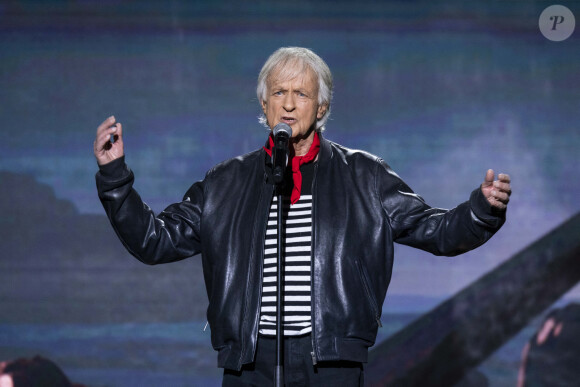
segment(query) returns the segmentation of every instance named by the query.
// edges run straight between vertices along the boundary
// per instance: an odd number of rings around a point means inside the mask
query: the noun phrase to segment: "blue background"
[[[325,136],[348,147],[362,149],[383,157],[400,176],[432,206],[450,208],[467,199],[471,191],[481,183],[487,168],[511,174],[513,190],[506,226],[483,247],[457,258],[440,258],[398,245],[392,283],[383,310],[388,322],[378,338],[382,339],[489,271],[579,211],[580,87],[580,48],[577,31],[564,42],[552,42],[539,33],[538,16],[551,2],[534,1],[348,2],[274,2],[84,1],[4,2],[0,7],[0,173],[0,187],[3,211],[0,286],[0,360],[40,353],[56,360],[73,380],[92,385],[183,385],[220,383],[208,332],[203,331],[207,301],[197,258],[160,268],[141,265],[125,253],[105,220],[95,189],[92,144],[97,125],[112,113],[123,123],[127,162],[136,175],[136,188],[156,212],[175,201],[215,163],[262,146],[268,132],[256,122],[260,109],[255,93],[256,78],[265,59],[280,46],[310,47],[327,62],[333,73],[335,85],[331,118]],[[522,342],[531,335],[532,330],[497,353],[481,369],[495,385],[514,385]],[[580,298],[578,286],[565,295],[562,302]],[[560,2],[579,16],[580,2]]]

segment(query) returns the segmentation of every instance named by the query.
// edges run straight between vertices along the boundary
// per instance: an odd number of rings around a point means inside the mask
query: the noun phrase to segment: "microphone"
[[[273,175],[274,182],[278,185],[282,183],[284,179],[284,173],[288,160],[288,148],[289,138],[291,137],[292,131],[291,127],[285,123],[279,123],[273,128],[274,146],[272,153]]]

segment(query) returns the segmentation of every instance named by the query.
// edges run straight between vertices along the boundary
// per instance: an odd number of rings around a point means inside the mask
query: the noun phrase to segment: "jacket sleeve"
[[[107,215],[115,231],[123,244],[131,254],[141,261],[147,264],[156,264],[177,261],[199,253],[201,249],[200,232],[200,224],[203,201],[203,182],[197,182],[188,191],[181,202],[170,205],[162,212],[158,216],[146,205],[133,187],[134,177],[133,172],[125,165],[124,157],[100,167],[96,175],[96,181],[99,197]]]
[[[472,192],[469,200],[450,210],[430,207],[420,196],[416,194],[393,172],[386,163],[380,160],[375,179],[376,187],[382,207],[388,218],[392,229],[394,240],[399,243],[422,249],[437,255],[453,256],[472,250],[489,240],[505,221],[505,211],[496,210],[485,198],[479,187]]]

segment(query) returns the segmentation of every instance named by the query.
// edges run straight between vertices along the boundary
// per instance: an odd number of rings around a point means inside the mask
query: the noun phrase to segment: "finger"
[[[122,127],[119,122],[111,127],[101,131],[94,144],[94,152],[97,157],[103,155],[114,147],[117,148],[121,148],[121,153],[123,145],[122,139],[119,133],[122,131]]]
[[[510,195],[506,192],[499,192],[495,190],[493,190],[492,193],[492,198],[502,203],[507,204],[509,201],[509,197]]]
[[[488,197],[488,200],[491,205],[496,208],[503,210],[507,208],[507,205],[509,201],[509,197],[506,196],[503,200],[495,196],[492,196]]]
[[[95,149],[98,150],[102,150],[105,146],[106,144],[110,142],[111,138],[111,135],[115,135],[118,130],[118,126],[121,124],[117,124],[107,128],[101,128],[99,129],[95,143]]]
[[[503,182],[498,180],[496,180],[495,182],[494,180],[493,187],[496,189],[500,191],[511,193],[511,185],[508,183]]]
[[[498,176],[498,180],[499,180],[506,183],[510,183],[511,181],[510,176],[508,174],[500,173]]]
[[[122,146],[122,125],[118,122],[113,129],[112,127],[112,130],[109,136],[109,142],[107,145],[109,148],[113,146],[113,144],[120,145]]]
[[[107,129],[115,124],[116,120],[114,116],[111,116],[106,119],[98,126],[97,131],[97,136],[104,131],[108,130]]]
[[[488,169],[485,176],[483,184],[482,184],[484,187],[492,185],[494,178],[494,172],[492,169]]]
[[[110,139],[112,134],[117,130],[116,125],[116,120],[114,116],[111,116],[105,120],[101,123],[97,129],[97,132],[94,147],[95,151],[99,151],[105,147],[107,143]]]
[[[122,140],[122,125],[121,123],[117,123],[116,126],[116,131],[112,133],[114,134],[116,139],[115,141],[119,141]]]

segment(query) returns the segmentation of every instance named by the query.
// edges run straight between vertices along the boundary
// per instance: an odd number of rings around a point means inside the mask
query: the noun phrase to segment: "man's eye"
[[[277,91],[272,95],[281,96],[283,94],[282,91]]]

